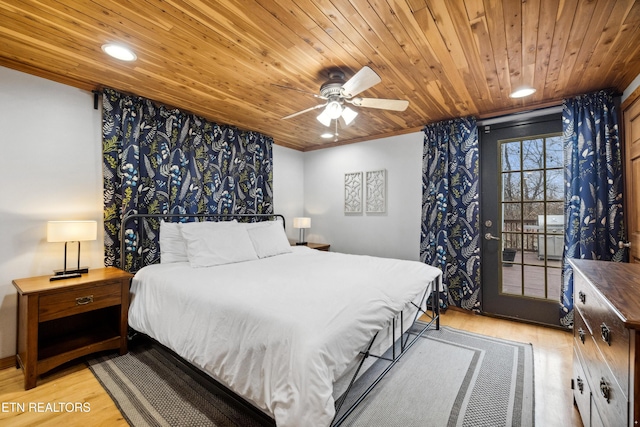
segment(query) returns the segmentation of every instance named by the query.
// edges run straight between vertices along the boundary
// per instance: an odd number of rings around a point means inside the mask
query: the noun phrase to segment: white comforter
[[[132,281],[129,320],[131,327],[154,338],[273,416],[280,427],[329,426],[334,415],[333,383],[373,336],[379,330],[410,301],[423,292],[441,273],[439,269],[416,262],[317,251],[297,246],[292,253],[247,262],[204,268],[191,268],[188,263],[159,264],[142,268]]]

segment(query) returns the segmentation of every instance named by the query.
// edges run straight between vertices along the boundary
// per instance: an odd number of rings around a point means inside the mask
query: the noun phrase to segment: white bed
[[[206,261],[212,266],[201,266],[191,260],[174,259],[170,262],[146,266],[137,272],[132,282],[129,323],[132,328],[155,339],[273,417],[279,427],[329,426],[334,418],[334,382],[344,374],[378,330],[389,331],[391,319],[405,309],[406,329],[412,321],[416,309],[412,303],[420,305],[434,286],[441,287],[441,270],[416,262],[318,251],[303,247],[290,247],[286,250],[280,245],[281,253],[238,262]],[[192,236],[201,240],[201,246],[187,245],[188,249],[204,250],[212,236],[205,236],[199,231]],[[260,248],[254,239],[256,254],[273,252],[268,243]],[[376,339],[379,348],[386,343]]]

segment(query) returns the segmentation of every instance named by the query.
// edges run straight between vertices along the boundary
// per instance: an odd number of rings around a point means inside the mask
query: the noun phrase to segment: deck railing
[[[538,251],[538,235],[536,234],[538,230],[538,224],[536,220],[523,221],[515,220],[505,220],[503,223],[503,232],[502,236],[504,248],[514,248],[521,249],[524,251]],[[522,243],[520,246],[519,241],[521,235],[522,237]]]

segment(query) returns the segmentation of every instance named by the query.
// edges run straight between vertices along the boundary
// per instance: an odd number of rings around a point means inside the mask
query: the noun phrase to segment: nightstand
[[[306,246],[312,249],[314,249],[324,251],[329,251],[330,247],[330,244],[308,242]]]
[[[330,249],[330,244],[320,243],[307,242],[305,246],[310,248],[313,249],[324,251],[329,251]],[[291,246],[297,246],[297,244],[296,240],[289,239],[289,242]]]
[[[43,276],[13,280],[13,284],[18,293],[18,321],[16,367],[23,367],[25,378],[25,389],[30,389],[36,386],[38,376],[73,359],[99,351],[117,349],[121,355],[127,353],[127,316],[129,301],[129,284],[133,275],[114,267],[91,269],[80,277],[50,282],[50,276]]]

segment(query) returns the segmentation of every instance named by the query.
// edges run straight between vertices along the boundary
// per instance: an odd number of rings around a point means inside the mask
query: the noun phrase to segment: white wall
[[[273,198],[274,212],[285,216],[287,236],[291,239],[297,239],[298,234],[298,230],[293,228],[293,218],[302,216],[304,211],[304,153],[296,150],[274,145],[273,148],[273,182],[274,194]]]
[[[16,312],[16,292],[11,281],[17,278],[51,274],[52,270],[62,268],[64,243],[46,243],[46,220],[86,219],[99,221],[99,231],[102,223],[101,116],[99,111],[93,109],[93,94],[87,92],[0,67],[0,121],[2,153],[0,159],[3,181],[0,187],[0,233],[2,240],[0,247],[0,326],[0,358],[15,354]],[[82,243],[82,264],[94,267],[103,266],[102,234],[100,231],[98,241]],[[70,251],[70,261],[75,259],[75,251]]]
[[[410,134],[314,151],[306,152],[304,159],[304,194],[305,214],[311,218],[311,227],[306,236],[308,241],[330,243],[332,251],[415,260],[419,259],[420,224],[422,191],[422,158],[423,132]],[[387,212],[382,214],[345,215],[344,210],[344,173],[375,171],[380,169],[387,169]]]
[[[98,221],[98,241],[82,243],[81,264],[94,268],[103,266],[103,226],[101,112],[93,109],[93,94],[88,92],[5,68],[0,67],[0,142],[2,149],[0,164],[3,179],[0,192],[0,359],[14,355],[16,339],[16,292],[11,281],[17,278],[51,274],[52,270],[62,268],[64,243],[46,243],[46,221],[51,220],[74,219],[89,219]],[[276,211],[286,215],[289,235],[293,238],[297,235],[292,226],[292,218],[303,214],[303,153],[277,146],[273,149],[274,173],[274,206]],[[71,244],[69,255],[72,264],[76,254]]]

